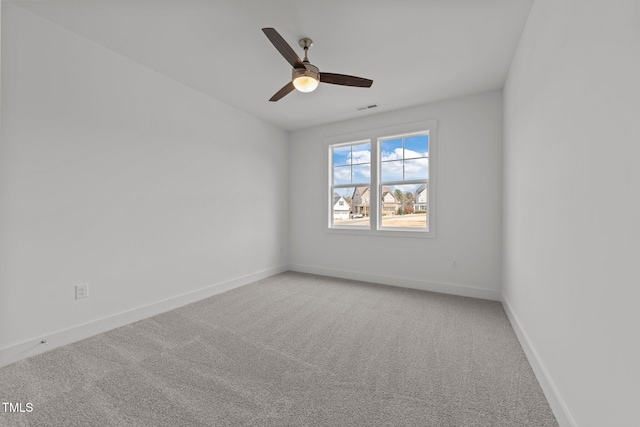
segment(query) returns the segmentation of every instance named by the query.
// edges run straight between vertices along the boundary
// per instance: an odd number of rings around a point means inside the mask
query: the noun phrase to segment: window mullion
[[[405,178],[405,140],[403,137],[402,142],[402,179],[404,182]]]
[[[370,203],[371,209],[371,221],[370,223],[373,230],[379,229],[379,205],[378,201],[379,197],[378,192],[380,167],[379,156],[379,140],[376,138],[370,138],[371,148],[371,181],[370,185],[371,199]]]

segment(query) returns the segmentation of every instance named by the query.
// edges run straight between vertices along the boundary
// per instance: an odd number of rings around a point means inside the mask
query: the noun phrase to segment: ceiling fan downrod
[[[299,45],[304,49],[305,55],[303,61],[304,62],[309,63],[308,56],[308,50],[313,44],[313,43],[312,39],[308,38],[303,38],[299,40]]]

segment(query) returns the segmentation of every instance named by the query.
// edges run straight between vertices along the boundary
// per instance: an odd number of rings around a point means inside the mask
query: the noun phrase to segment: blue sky
[[[429,138],[428,134],[404,138],[404,149],[402,138],[384,140],[380,142],[381,178],[382,182],[421,179],[428,179],[428,158]],[[370,143],[333,148],[333,159],[334,185],[364,183],[369,183],[371,174],[371,150]]]

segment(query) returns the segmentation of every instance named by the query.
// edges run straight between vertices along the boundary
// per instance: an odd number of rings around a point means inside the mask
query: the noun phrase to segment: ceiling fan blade
[[[302,61],[292,48],[290,46],[274,28],[263,28],[262,30],[267,37],[287,61],[291,64],[293,68],[305,68],[305,67]]]
[[[289,82],[277,92],[273,95],[269,101],[275,102],[279,100],[295,89],[295,88],[292,82]]]
[[[359,87],[371,87],[373,80],[363,78],[354,76],[339,74],[332,73],[328,73],[320,72],[320,81],[324,83],[334,84],[341,85]]]

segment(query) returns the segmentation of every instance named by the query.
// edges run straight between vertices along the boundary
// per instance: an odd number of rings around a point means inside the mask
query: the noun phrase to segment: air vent
[[[376,104],[370,104],[365,106],[357,107],[357,111],[361,111],[378,107],[378,105]]]

